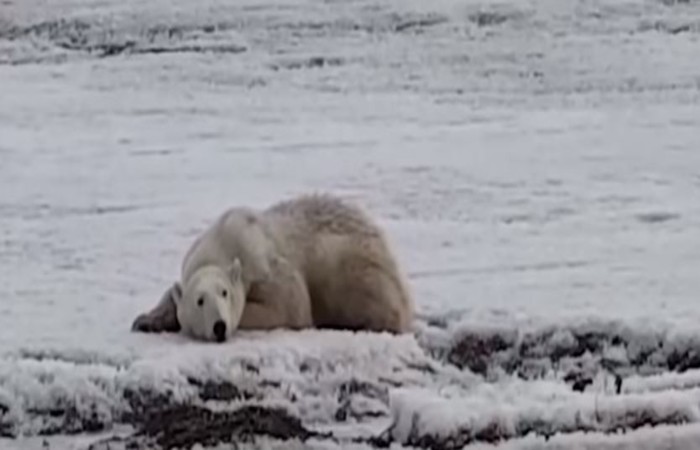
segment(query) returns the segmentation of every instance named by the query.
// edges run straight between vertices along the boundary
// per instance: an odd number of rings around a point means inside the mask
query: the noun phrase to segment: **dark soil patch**
[[[21,38],[28,37],[43,38],[51,41],[62,40],[75,43],[83,43],[87,41],[87,33],[91,30],[91,25],[85,21],[58,19],[60,20],[42,22],[24,27],[12,26],[0,32],[0,39],[15,40]]]
[[[70,408],[60,412],[62,420],[57,424],[48,427],[41,431],[39,435],[67,434],[90,433],[102,431],[106,428],[105,420],[99,416],[94,408],[88,415],[79,412],[74,408]]]
[[[341,385],[338,390],[338,400],[339,406],[335,413],[335,419],[340,422],[344,422],[350,417],[359,420],[369,417],[380,417],[385,415],[385,411],[356,411],[352,406],[352,400],[354,396],[359,396],[379,400],[383,405],[388,405],[388,394],[387,389],[373,384],[353,379]]]
[[[108,28],[104,29],[85,21],[60,19],[23,26],[10,26],[5,29],[0,29],[0,40],[37,39],[48,41],[57,47],[65,50],[83,52],[99,57],[111,57],[123,54],[128,54],[203,53],[235,54],[247,51],[246,47],[232,44],[203,45],[188,39],[202,33],[211,33],[231,27],[226,24],[211,24],[192,26],[156,25],[141,31],[134,38],[123,36]]]
[[[493,444],[509,438],[506,431],[499,425],[495,423],[491,423],[482,430],[475,432],[468,430],[446,437],[436,437],[432,435],[423,435],[414,437],[409,440],[408,445],[421,448],[426,448],[432,450],[456,450],[477,442]]]
[[[200,399],[204,401],[214,400],[219,401],[246,400],[254,397],[254,395],[248,392],[242,391],[232,383],[227,381],[222,381],[218,382],[210,380],[202,381],[189,377],[188,382],[194,386],[198,387]]]
[[[489,367],[491,360],[496,353],[509,349],[512,345],[507,342],[502,336],[498,335],[487,336],[469,333],[463,336],[455,346],[450,351],[447,358],[449,362],[461,368],[467,367],[473,372],[478,374],[485,375]]]
[[[26,409],[26,415],[37,420],[41,425],[37,432],[38,436],[48,436],[57,434],[72,435],[83,433],[90,433],[103,431],[108,427],[107,418],[103,415],[99,414],[96,406],[94,405],[87,411],[78,410],[75,405],[64,405],[46,409]],[[9,409],[0,406],[0,437],[9,438],[14,438],[18,437],[18,431],[14,422],[4,419]]]
[[[603,370],[615,376],[618,393],[621,389],[622,375],[643,371],[647,373],[671,371],[680,372],[700,368],[700,342],[686,342],[681,345],[667,341],[657,336],[630,336],[612,332],[574,330],[570,329],[549,329],[527,334],[517,339],[510,333],[488,333],[467,332],[459,337],[443,357],[449,362],[460,368],[467,368],[473,372],[484,376],[494,369],[498,369],[508,374],[513,374],[527,380],[540,378],[550,370],[561,371],[563,379],[570,384],[574,390],[582,391],[590,384],[597,370]],[[610,349],[617,349],[617,353],[623,355],[620,360],[607,359],[606,352]],[[595,368],[591,372],[591,362]]]
[[[137,427],[169,412],[178,407],[169,392],[158,392],[141,389],[137,390],[128,389],[123,392],[123,398],[127,406],[126,410],[114,417],[99,413],[96,404],[91,408],[79,410],[75,404],[67,400],[47,409],[27,409],[26,414],[41,424],[37,433],[43,436],[62,434],[67,435],[102,431],[113,425],[115,422],[129,424]],[[240,390],[231,383],[211,381],[201,382],[192,378],[189,382],[197,387],[200,399],[204,401],[212,400],[227,401],[247,399],[252,398],[252,394]],[[0,433],[5,437],[16,437],[16,431],[13,423],[3,420],[9,408],[0,405]]]
[[[673,351],[667,359],[666,363],[669,370],[680,372],[684,372],[688,370],[700,368],[700,349],[691,348],[680,351]]]
[[[119,443],[129,449],[152,448],[168,449],[177,448],[190,448],[196,444],[211,446],[220,443],[250,442],[257,436],[266,436],[282,440],[295,439],[304,441],[312,437],[328,437],[304,428],[300,420],[282,408],[269,408],[253,405],[244,406],[231,411],[213,411],[203,406],[173,402],[172,397],[166,393],[157,393],[145,390],[124,392],[131,411],[121,417],[121,422],[130,424],[137,430],[128,438],[112,438],[95,443],[90,449],[110,449],[110,444]],[[200,395],[222,398],[237,399],[244,397],[235,387],[209,381],[200,384]]]
[[[151,415],[164,411],[174,406],[171,396],[167,393],[163,393],[146,390],[133,390],[129,389],[124,392],[124,397],[129,406],[130,410],[121,417],[122,421],[129,424],[136,425],[140,423]]]
[[[448,22],[448,18],[446,17],[435,15],[429,15],[422,17],[410,18],[401,21],[394,26],[394,32],[418,31]]]
[[[9,407],[3,404],[0,404],[0,437],[5,438],[10,438],[14,437],[13,424],[5,420],[5,416],[9,411]]]
[[[299,419],[292,416],[284,409],[268,408],[257,406],[246,406],[234,411],[216,412],[201,407],[189,405],[177,405],[154,414],[150,414],[140,426],[135,438],[144,436],[164,449],[177,448],[189,448],[195,444],[210,445],[243,441],[250,441],[256,436],[262,435],[280,439],[298,439],[304,441],[318,434],[306,429],[301,423]]]
[[[511,19],[512,19],[512,15],[497,12],[493,11],[481,11],[470,15],[469,20],[475,24],[480,27],[495,26],[500,25]]]
[[[495,444],[508,440],[520,438],[533,434],[543,437],[547,439],[557,434],[563,434],[577,432],[597,432],[607,434],[617,433],[621,431],[630,431],[649,426],[680,425],[692,422],[692,417],[678,411],[665,414],[661,414],[649,408],[636,411],[627,411],[616,415],[609,412],[604,421],[590,425],[582,423],[577,423],[572,426],[558,426],[554,423],[537,420],[524,420],[517,424],[514,431],[497,422],[493,422],[478,430],[464,429],[450,436],[444,437],[438,437],[431,435],[421,435],[415,434],[410,437],[406,445],[433,450],[456,450],[475,443]]]
[[[288,70],[311,69],[342,66],[345,62],[344,58],[333,57],[315,56],[309,58],[279,62],[270,66],[272,70],[278,71],[279,70]]]

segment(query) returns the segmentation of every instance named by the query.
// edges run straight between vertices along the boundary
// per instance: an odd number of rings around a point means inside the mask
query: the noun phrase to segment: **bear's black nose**
[[[218,342],[223,342],[226,338],[226,323],[221,320],[217,320],[219,321],[216,321],[213,327],[213,332],[215,337]]]

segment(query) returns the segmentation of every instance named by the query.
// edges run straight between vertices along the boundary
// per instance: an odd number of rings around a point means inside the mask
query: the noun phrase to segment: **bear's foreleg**
[[[290,270],[289,266],[283,263],[282,267],[277,267],[273,276],[267,281],[253,283],[246,299],[246,303],[239,326],[240,329],[255,330],[267,330],[278,328],[298,329],[311,327],[313,323],[310,298],[305,282],[298,272]]]
[[[132,324],[132,331],[145,332],[179,332],[180,326],[177,317],[176,307],[172,293],[174,286],[171,286],[163,295],[160,301],[154,309],[144,314],[139,315]]]

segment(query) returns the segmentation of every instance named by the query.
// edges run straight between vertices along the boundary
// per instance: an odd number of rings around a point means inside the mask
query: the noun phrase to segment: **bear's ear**
[[[175,282],[171,288],[170,291],[171,297],[175,305],[179,305],[181,303],[182,297],[182,290],[181,285],[179,282]]]
[[[239,258],[235,258],[233,262],[229,267],[228,271],[230,279],[234,283],[239,283],[242,279],[242,266]]]

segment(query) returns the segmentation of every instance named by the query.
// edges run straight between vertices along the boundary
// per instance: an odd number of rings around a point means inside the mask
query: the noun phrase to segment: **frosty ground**
[[[135,445],[215,444],[182,428],[183,423],[218,437],[223,428],[261,448],[478,447],[494,444],[507,448],[693,448],[700,437],[700,236],[700,3],[694,0],[542,0],[489,2],[368,0],[163,1],[1,0],[0,5],[0,412],[0,448],[75,448]],[[177,275],[181,258],[194,237],[223,209],[238,203],[260,208],[285,198],[312,191],[329,191],[364,205],[386,228],[414,291],[420,315],[414,334],[403,336],[317,331],[242,334],[226,345],[205,345],[177,336],[132,334],[129,329],[133,317],[152,306]]]

